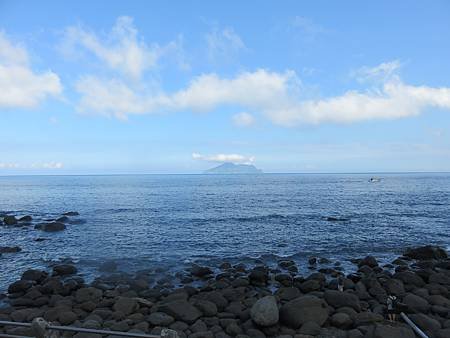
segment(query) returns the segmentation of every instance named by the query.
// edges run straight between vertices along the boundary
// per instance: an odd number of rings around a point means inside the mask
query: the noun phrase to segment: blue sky
[[[371,3],[358,1],[257,1],[237,2],[171,1],[161,2],[78,1],[72,3],[56,1],[0,1],[0,174],[198,173],[221,162],[251,163],[268,172],[450,171],[450,3],[446,1],[379,1]]]

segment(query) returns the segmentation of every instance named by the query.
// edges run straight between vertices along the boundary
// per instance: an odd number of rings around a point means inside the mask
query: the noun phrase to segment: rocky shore
[[[28,270],[23,273],[21,279],[11,284],[3,297],[0,312],[0,320],[28,322],[39,316],[53,323],[79,327],[159,334],[162,328],[177,330],[179,337],[200,338],[261,338],[268,337],[287,338],[336,337],[411,338],[415,337],[413,330],[399,319],[395,322],[389,322],[386,318],[386,301],[389,294],[398,297],[400,309],[430,337],[450,338],[450,261],[445,250],[431,245],[409,250],[390,264],[379,266],[376,258],[371,256],[353,261],[357,268],[355,273],[344,275],[339,268],[339,262],[335,262],[335,268],[321,268],[317,258],[311,256],[309,263],[312,273],[308,276],[299,276],[295,261],[280,260],[276,269],[271,269],[264,265],[248,268],[243,264],[232,265],[226,262],[221,265],[219,274],[209,267],[193,265],[183,279],[185,287],[173,288],[169,280],[160,279],[155,285],[150,285],[151,273],[142,272],[133,276],[115,273],[95,280],[88,285],[77,273],[77,267],[71,264],[54,265],[52,271]],[[25,336],[31,333],[26,328],[14,327],[0,328],[0,332]],[[96,338],[101,335],[81,333],[63,335]],[[343,286],[343,291],[338,291],[338,278]]]

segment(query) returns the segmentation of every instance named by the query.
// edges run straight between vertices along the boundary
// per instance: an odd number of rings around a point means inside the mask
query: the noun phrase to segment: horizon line
[[[359,171],[353,172],[349,171],[341,172],[273,172],[247,173],[226,173],[222,174],[218,173],[213,174],[209,173],[159,173],[85,173],[87,174],[79,173],[70,174],[64,173],[57,174],[59,173],[46,174],[42,173],[28,174],[2,174],[0,177],[16,177],[39,176],[138,176],[161,175],[184,175],[224,176],[237,176],[235,175],[244,176],[271,175],[343,175],[347,175],[351,174],[356,175],[379,174],[450,174],[450,170],[448,171],[369,171],[365,172]]]

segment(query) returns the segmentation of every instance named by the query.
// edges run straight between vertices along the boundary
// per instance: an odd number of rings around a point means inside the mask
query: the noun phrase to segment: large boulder
[[[354,294],[348,292],[344,292],[333,290],[328,290],[324,292],[324,297],[327,303],[335,308],[344,307],[350,307],[359,312],[361,309],[360,303],[358,297]]]
[[[184,300],[176,300],[171,302],[168,302],[158,306],[158,311],[163,312],[173,317],[178,320],[191,324],[195,322],[198,318],[202,316],[202,313],[195,307],[191,304]]]
[[[375,257],[369,255],[359,261],[358,266],[360,267],[365,266],[365,265],[370,267],[373,268],[378,266],[378,263]]]
[[[402,296],[405,292],[405,290],[403,282],[401,280],[392,278],[393,279],[389,279],[385,282],[384,287],[387,293],[393,295],[398,296]]]
[[[28,280],[33,281],[40,282],[47,278],[48,277],[48,273],[45,271],[34,269],[29,269],[24,272],[21,277],[22,280]]]
[[[8,293],[16,293],[23,292],[27,290],[32,286],[32,282],[28,280],[19,280],[9,285],[8,289]]]
[[[380,322],[384,319],[382,315],[371,312],[361,312],[353,315],[352,317],[355,327],[369,325],[373,324],[377,322]]]
[[[62,223],[58,222],[49,222],[47,223],[40,223],[35,226],[35,229],[38,229],[47,232],[54,232],[61,231],[65,229],[66,229],[66,225]]]
[[[415,248],[410,248],[405,251],[404,256],[414,259],[419,260],[440,259],[444,259],[448,258],[448,254],[447,253],[444,249],[437,246],[427,245],[428,246],[424,246]]]
[[[74,274],[77,272],[77,268],[73,265],[69,264],[60,264],[62,265],[57,265],[53,267],[53,274],[55,275],[59,275],[61,276]]]
[[[191,275],[200,278],[204,278],[212,274],[214,272],[208,267],[201,266],[194,264],[191,269],[190,271]]]
[[[424,314],[420,313],[421,314],[413,314],[409,315],[409,318],[420,328],[425,331],[432,332],[434,332],[441,329],[441,325],[440,322]]]
[[[404,284],[407,284],[412,285],[418,287],[423,287],[425,284],[424,280],[418,275],[415,273],[411,271],[401,271],[403,272],[398,272],[393,275],[394,278],[397,279],[401,280]]]
[[[166,327],[173,323],[175,321],[173,317],[168,315],[168,314],[161,312],[154,312],[148,316],[148,321],[151,325],[155,326],[159,326]]]
[[[292,328],[297,329],[307,322],[312,321],[321,326],[328,319],[329,313],[327,303],[323,299],[310,295],[306,295],[290,301],[283,305],[280,310],[280,321]]]
[[[269,278],[267,268],[263,267],[255,267],[250,273],[248,277],[251,284],[257,286],[264,286],[266,285]]]
[[[279,318],[279,312],[276,301],[275,297],[271,296],[267,296],[258,300],[252,307],[250,313],[251,318],[257,325],[262,326],[270,326],[274,325],[278,322]]]
[[[403,298],[403,302],[408,308],[410,312],[414,313],[418,312],[423,313],[429,312],[428,311],[430,307],[428,301],[421,297],[414,294],[409,293]]]
[[[132,313],[137,309],[139,308],[138,302],[134,298],[124,297],[119,297],[116,301],[113,306],[114,311],[119,311],[125,314],[126,315],[128,315]]]
[[[352,319],[351,318],[347,313],[337,312],[331,318],[331,322],[333,326],[344,329],[349,328],[353,323]]]
[[[101,299],[103,294],[102,290],[92,287],[87,287],[85,288],[81,288],[77,290],[75,294],[75,298],[78,303],[83,303],[89,301],[97,302]]]

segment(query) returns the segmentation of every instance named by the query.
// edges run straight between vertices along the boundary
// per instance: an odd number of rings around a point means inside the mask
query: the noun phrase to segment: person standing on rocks
[[[387,309],[388,319],[392,322],[396,321],[396,317],[397,311],[396,307],[397,303],[397,297],[393,295],[389,295],[387,298]]]

